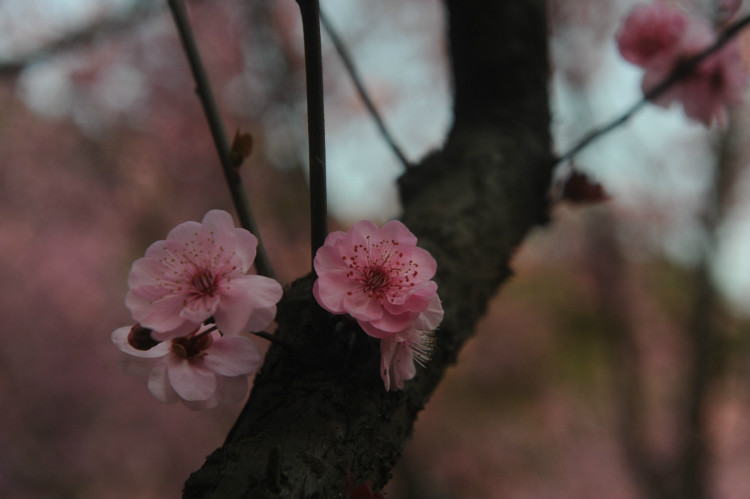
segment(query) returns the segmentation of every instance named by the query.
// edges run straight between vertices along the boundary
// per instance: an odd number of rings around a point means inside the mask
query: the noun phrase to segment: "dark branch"
[[[263,245],[259,230],[252,213],[248,197],[232,157],[230,144],[228,139],[200,56],[184,6],[181,0],[168,0],[169,5],[196,83],[196,91],[201,102],[230,192],[236,210],[242,226],[254,234],[258,240],[257,256],[255,260],[255,265],[258,273],[270,277],[274,274]]]
[[[425,159],[420,166],[409,169],[401,180],[405,222],[438,260],[437,280],[446,315],[437,335],[433,358],[401,392],[385,392],[379,374],[378,341],[363,334],[355,322],[343,316],[323,315],[311,295],[312,275],[293,283],[279,306],[277,335],[306,356],[301,363],[275,344],[270,347],[248,401],[224,446],[211,454],[202,468],[190,476],[183,491],[186,498],[343,498],[348,471],[359,484],[369,479],[376,489],[384,486],[412,431],[414,421],[486,309],[486,303],[509,274],[508,262],[529,229],[547,220],[546,194],[551,166],[547,88],[548,75],[545,6],[543,0],[507,0],[499,3],[480,0],[447,1],[456,86],[455,124],[445,148]],[[492,91],[486,82],[500,80],[499,74],[524,84],[512,87],[514,92]]]
[[[303,33],[305,52],[306,84],[308,119],[310,196],[311,208],[311,247],[313,260],[318,248],[322,246],[327,235],[327,201],[325,147],[324,106],[321,43],[320,35],[319,4],[318,0],[297,0],[302,15]]]

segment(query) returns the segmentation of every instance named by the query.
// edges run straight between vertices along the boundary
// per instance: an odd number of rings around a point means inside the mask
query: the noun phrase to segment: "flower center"
[[[365,292],[369,293],[373,292],[377,293],[389,287],[390,281],[390,275],[381,267],[377,267],[370,269],[366,269],[362,280],[363,280]]]
[[[180,358],[185,359],[195,357],[201,355],[204,350],[211,346],[213,339],[210,334],[201,334],[197,335],[192,335],[185,337],[180,337],[172,339],[172,349]]]
[[[135,324],[131,329],[128,335],[127,340],[130,345],[137,350],[146,351],[159,344],[160,342],[152,338],[151,334],[152,330],[144,327],[139,324]]]
[[[212,296],[217,288],[216,281],[210,271],[206,269],[203,269],[194,276],[191,281],[192,286],[196,289],[195,294]]]

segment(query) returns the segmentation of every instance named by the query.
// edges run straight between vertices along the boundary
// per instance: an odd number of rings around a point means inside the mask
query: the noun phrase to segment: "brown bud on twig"
[[[598,203],[610,200],[611,198],[601,185],[591,179],[586,175],[574,169],[565,182],[562,193],[562,200],[577,204],[591,204]]]
[[[235,168],[238,168],[251,153],[253,148],[253,138],[251,134],[247,133],[241,133],[238,128],[234,137],[231,147],[231,155],[232,163]]]

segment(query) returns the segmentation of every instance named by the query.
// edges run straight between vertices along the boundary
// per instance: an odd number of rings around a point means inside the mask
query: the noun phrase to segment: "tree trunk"
[[[485,310],[487,302],[510,273],[508,262],[528,230],[547,221],[546,195],[552,162],[549,133],[546,4],[541,0],[450,0],[446,1],[454,86],[454,123],[444,148],[430,155],[399,179],[404,208],[403,221],[419,238],[419,245],[429,250],[439,263],[436,278],[446,317],[436,334],[436,344],[431,361],[399,392],[385,392],[379,373],[379,345],[346,316],[332,316],[318,307],[311,294],[311,275],[292,283],[279,306],[277,339],[269,350],[248,401],[224,446],[212,453],[201,469],[193,473],[185,484],[184,498],[344,498],[347,472],[358,481],[371,480],[375,489],[383,488],[412,431],[414,421]]]

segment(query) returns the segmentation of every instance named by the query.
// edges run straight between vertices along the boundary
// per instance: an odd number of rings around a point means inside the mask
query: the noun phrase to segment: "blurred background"
[[[422,414],[387,492],[394,498],[581,498],[638,499],[656,491],[649,475],[680,481],[696,477],[712,498],[745,499],[750,496],[750,190],[747,107],[734,109],[729,127],[708,129],[685,119],[681,109],[648,108],[576,157],[576,166],[601,183],[613,199],[595,206],[557,205],[551,225],[532,234],[512,263],[516,276],[499,291],[479,329]],[[0,354],[0,489],[6,497],[168,498],[178,496],[184,481],[222,441],[242,405],[194,413],[179,405],[161,405],[148,393],[145,380],[123,374],[109,333],[132,320],[123,303],[130,264],[179,222],[199,219],[211,208],[233,209],[166,2],[147,0],[0,0],[0,316],[3,320]],[[272,262],[284,285],[309,271],[304,76],[300,21],[295,1],[191,0],[187,7],[229,134],[238,129],[253,134],[255,149],[241,171]],[[374,100],[408,159],[414,161],[440,145],[450,124],[450,89],[442,4],[435,0],[402,2],[320,1],[348,47]],[[613,38],[622,17],[634,4],[628,0],[549,0],[555,149],[562,153],[590,128],[617,116],[640,97],[640,72],[619,58]],[[329,192],[332,228],[345,228],[362,217],[381,222],[400,214],[394,181],[404,169],[377,132],[324,32]],[[712,17],[713,1],[681,3],[689,12]]]

